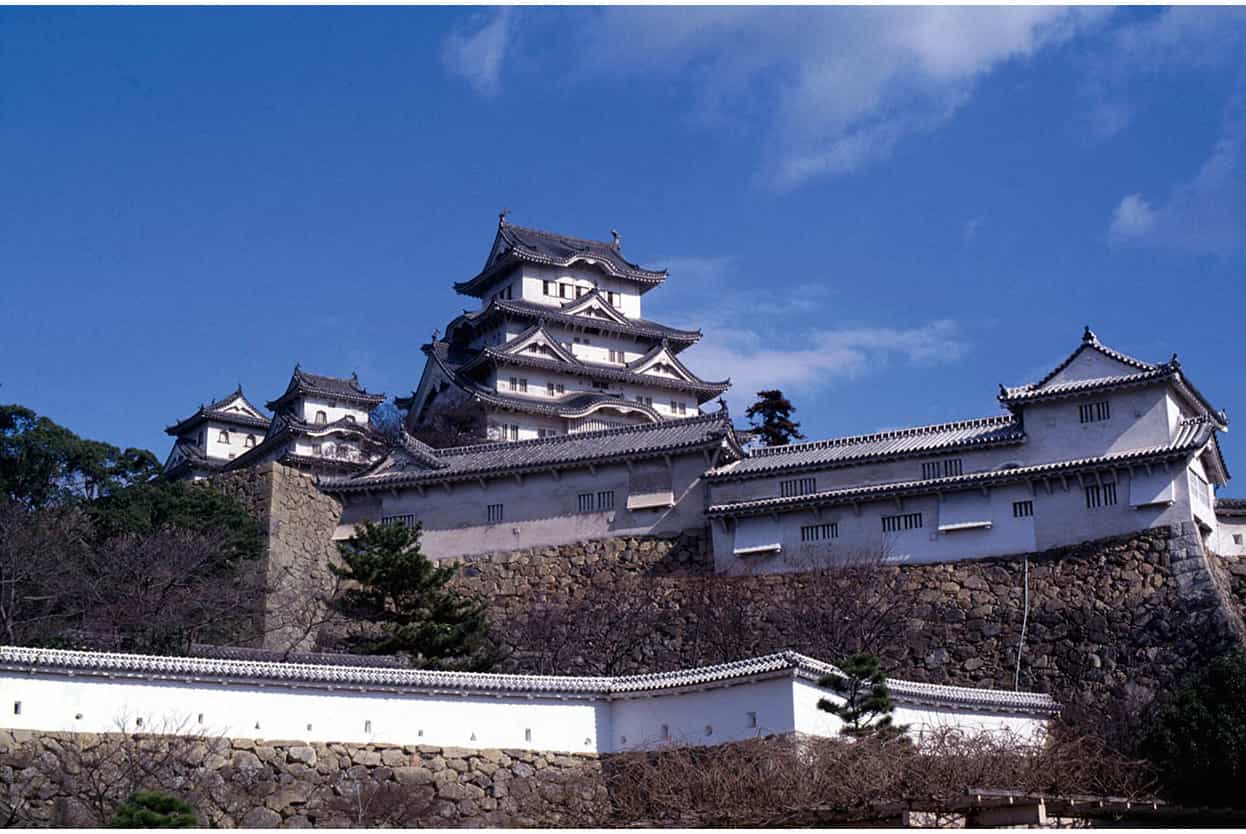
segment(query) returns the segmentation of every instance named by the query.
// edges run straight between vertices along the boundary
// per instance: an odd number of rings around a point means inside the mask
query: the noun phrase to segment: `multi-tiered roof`
[[[508,224],[504,213],[484,268],[471,279],[453,285],[459,293],[484,299],[481,309],[465,312],[449,323],[445,334],[422,346],[428,362],[419,387],[408,397],[396,399],[398,407],[409,411],[408,426],[417,429],[427,413],[449,399],[479,403],[488,413],[505,412],[573,422],[596,412],[624,414],[632,421],[655,422],[670,416],[695,415],[698,406],[724,393],[730,381],[707,381],[697,376],[676,355],[701,339],[700,331],[675,328],[639,316],[639,296],[666,280],[667,271],[642,267],[623,256],[617,232],[610,242],[584,239]],[[592,338],[636,346],[624,360],[611,353],[611,361],[571,345]],[[496,381],[504,374],[526,379],[529,372],[561,384],[538,391],[509,390]],[[576,283],[573,295],[549,292],[563,278]],[[432,403],[449,387],[455,396]],[[544,293],[532,298],[533,287],[544,284]],[[692,405],[689,413],[683,405],[666,407],[668,401]],[[626,293],[631,300],[625,305],[618,300]]]

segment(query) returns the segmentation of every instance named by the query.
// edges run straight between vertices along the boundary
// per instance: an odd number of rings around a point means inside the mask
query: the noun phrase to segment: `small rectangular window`
[[[1115,505],[1117,501],[1116,483],[1105,483],[1085,487],[1086,507],[1092,509]]]
[[[881,519],[883,532],[897,532],[915,529],[919,529],[923,527],[923,518],[922,513],[918,512],[880,517]]]
[[[1234,544],[1239,546],[1243,544],[1243,534],[1233,534],[1232,537]]]
[[[578,506],[578,510],[580,513],[593,511],[595,507],[594,499],[595,499],[594,493],[590,492],[588,493],[582,493],[577,496]]]
[[[1015,518],[1033,517],[1033,502],[1030,500],[1013,502],[1012,506],[1013,512]]]
[[[391,526],[414,527],[415,523],[414,514],[402,514],[398,515],[382,516],[381,523],[382,526]]]
[[[571,298],[571,288],[569,285],[560,283],[558,286],[559,290],[559,297],[565,299]]]
[[[790,497],[811,494],[816,492],[816,478],[812,477],[807,477],[788,480],[780,482],[780,497]]]
[[[836,522],[802,526],[800,529],[801,539],[802,542],[809,542],[837,538],[838,536],[838,526]]]
[[[1101,402],[1090,403],[1079,405],[1079,418],[1081,423],[1086,423],[1104,421],[1110,419],[1110,408],[1109,401],[1099,401]]]
[[[15,700],[13,708],[13,715],[20,715],[22,708],[22,702]]]
[[[497,523],[503,521],[503,504],[491,504],[487,506],[487,523]]]
[[[543,294],[546,296],[553,296],[554,292],[553,288],[554,286],[553,282],[547,280],[543,282]]]
[[[951,458],[943,460],[931,461],[922,464],[922,479],[927,480],[942,477],[953,477],[963,474],[963,464],[961,458]]]
[[[597,494],[597,509],[602,511],[614,509],[614,491],[599,491]]]
[[[515,441],[519,440],[519,425],[512,424],[507,427],[508,431],[509,438],[511,441]]]

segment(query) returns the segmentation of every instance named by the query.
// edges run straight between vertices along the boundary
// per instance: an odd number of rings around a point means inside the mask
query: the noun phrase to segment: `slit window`
[[[897,532],[923,528],[923,516],[921,512],[916,513],[912,513],[883,516],[881,518],[882,528],[884,532]]]
[[[1110,419],[1110,405],[1109,401],[1099,401],[1101,402],[1090,403],[1079,405],[1079,421],[1084,424],[1087,423],[1105,421]]]
[[[816,492],[816,478],[812,477],[793,479],[780,482],[780,497],[790,497],[811,494]]]
[[[944,477],[953,477],[963,474],[963,461],[959,457],[926,462],[922,464],[922,478],[926,480]]]
[[[487,523],[497,523],[503,521],[503,511],[504,505],[499,503],[500,504],[491,504],[487,506]]]
[[[1116,483],[1104,483],[1085,487],[1086,507],[1092,509],[1115,505],[1117,501]]]
[[[819,524],[803,526],[800,529],[800,538],[801,542],[810,542],[838,538],[838,526],[837,522]]]
[[[1013,518],[1024,518],[1033,516],[1033,500],[1025,500],[1023,501],[1017,501],[1012,503]]]
[[[387,526],[415,527],[414,514],[401,514],[396,515],[383,516],[381,520],[381,526]]]

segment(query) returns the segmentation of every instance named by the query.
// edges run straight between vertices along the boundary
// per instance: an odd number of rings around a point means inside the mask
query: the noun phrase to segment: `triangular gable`
[[[1048,386],[1084,380],[1106,378],[1133,374],[1138,372],[1155,370],[1158,366],[1137,359],[1104,346],[1090,329],[1086,327],[1082,342],[1064,361],[1033,386],[1033,391]]]
[[[1200,454],[1205,471],[1212,476],[1212,481],[1218,486],[1226,485],[1230,477],[1217,437],[1213,433],[1212,437],[1204,447]]]
[[[540,324],[531,327],[511,340],[498,353],[514,355],[534,356],[576,365],[581,364],[571,353]],[[538,346],[541,350],[532,350],[533,346]]]
[[[628,365],[628,369],[640,374],[646,374],[681,379],[687,382],[698,383],[702,381],[676,358],[664,341],[648,353]]]
[[[629,321],[603,297],[598,289],[594,289],[581,297],[569,302],[561,307],[561,312],[574,315],[589,315],[607,319],[618,323],[625,324]]]
[[[252,417],[263,420],[269,419],[255,407],[243,396],[242,392],[239,390],[232,395],[214,404],[210,410],[219,412],[234,413]]]
[[[486,271],[507,254],[513,247],[513,243],[504,232],[505,227],[501,226],[498,230],[482,271]]]

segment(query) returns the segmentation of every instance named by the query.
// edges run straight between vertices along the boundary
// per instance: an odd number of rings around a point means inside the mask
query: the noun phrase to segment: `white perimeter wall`
[[[713,744],[793,731],[836,736],[839,719],[816,709],[817,700],[829,693],[793,676],[749,681],[714,689],[659,693],[632,698],[559,699],[545,695],[498,697],[357,692],[250,685],[74,677],[9,671],[0,674],[4,713],[0,723],[7,728],[67,732],[114,732],[120,730],[267,739],[527,749],[573,752],[609,752],[664,744]],[[1045,722],[1033,716],[900,706],[896,713],[897,723],[913,725],[913,730],[951,724],[969,732],[1007,728],[1024,735],[1038,732]]]

